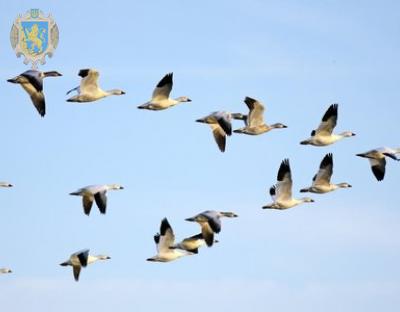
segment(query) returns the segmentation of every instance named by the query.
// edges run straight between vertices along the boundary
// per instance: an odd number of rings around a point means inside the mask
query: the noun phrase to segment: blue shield
[[[46,21],[22,21],[21,24],[23,33],[22,44],[24,49],[31,55],[38,55],[44,53],[47,49],[48,45],[49,33],[49,23]]]

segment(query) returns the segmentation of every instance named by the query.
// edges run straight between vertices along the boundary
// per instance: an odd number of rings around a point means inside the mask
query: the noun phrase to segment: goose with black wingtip
[[[186,96],[181,96],[174,99],[170,98],[170,94],[172,90],[173,84],[173,73],[168,73],[160,80],[153,92],[151,100],[137,107],[138,109],[155,110],[153,111],[163,110],[174,106],[180,103],[187,102],[191,102],[191,99]]]
[[[261,208],[266,209],[276,209],[281,210],[288,209],[303,203],[309,203],[315,201],[311,198],[307,197],[299,198],[293,198],[292,193],[292,186],[293,182],[292,180],[291,173],[290,164],[288,159],[284,159],[281,163],[280,167],[278,171],[277,180],[277,184],[276,184],[270,188],[270,194],[273,200],[273,203],[266,205]]]
[[[331,177],[333,173],[333,156],[331,153],[327,153],[321,162],[319,169],[317,173],[313,178],[312,186],[305,188],[301,189],[300,192],[308,192],[321,194],[330,192],[336,190],[340,188],[350,188],[352,187],[349,183],[345,182],[336,184],[329,182],[331,181]]]
[[[98,84],[99,72],[95,69],[81,69],[78,74],[81,78],[80,86],[72,89],[67,92],[67,95],[74,91],[76,91],[78,94],[68,99],[67,98],[67,102],[76,102],[80,103],[91,102],[113,95],[123,95],[126,93],[119,89],[113,89],[106,91],[100,88]]]

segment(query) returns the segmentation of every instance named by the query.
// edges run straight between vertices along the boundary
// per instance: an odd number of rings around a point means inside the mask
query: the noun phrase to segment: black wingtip
[[[287,173],[290,173],[290,167],[289,158],[288,160],[287,158],[282,161],[278,172],[277,179],[279,181],[283,181],[284,177]]]
[[[78,74],[79,76],[83,78],[87,76],[89,73],[90,69],[81,69]]]
[[[164,236],[167,230],[171,228],[171,227],[167,219],[168,218],[163,218],[160,226],[160,235],[163,236]]]
[[[330,165],[333,165],[333,157],[332,153],[328,153],[328,155],[327,153],[321,162],[320,167],[320,168],[324,168]]]
[[[334,104],[333,104],[328,108],[323,117],[322,120],[323,121],[325,122],[326,121],[331,117],[333,116],[337,116],[338,112],[338,104],[336,103]]]
[[[158,88],[162,87],[167,84],[172,84],[173,82],[173,74],[172,72],[167,74],[159,81],[159,83],[157,85]]]

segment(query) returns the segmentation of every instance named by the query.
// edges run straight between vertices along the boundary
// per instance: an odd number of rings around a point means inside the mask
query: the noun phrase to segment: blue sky
[[[388,159],[386,179],[379,184],[372,175],[367,161],[353,155],[383,145],[399,147],[397,131],[400,96],[398,92],[400,5],[394,1],[211,1],[172,1],[105,1],[99,6],[96,1],[17,1],[0,4],[1,123],[3,132],[0,179],[13,183],[16,187],[0,191],[0,266],[12,267],[14,273],[0,277],[1,306],[3,311],[110,311],[123,311],[134,308],[139,311],[178,310],[202,311],[206,308],[236,311],[308,311],[312,310],[337,311],[395,311],[399,305],[400,214],[396,198],[400,173],[398,164]],[[64,76],[45,80],[47,115],[41,120],[23,89],[5,81],[27,69],[10,48],[9,35],[13,19],[32,8],[52,13],[60,29],[60,42],[55,54],[41,70],[59,70]],[[146,258],[156,253],[152,238],[162,218],[168,217],[178,239],[198,232],[198,226],[183,219],[207,209],[237,212],[239,219],[224,220],[219,244],[196,255],[165,264],[145,262]],[[299,189],[309,185],[322,157],[330,151],[334,156],[334,182],[350,182],[354,188],[314,197],[315,203],[283,211],[265,211],[260,208],[270,201],[268,190],[274,182],[281,159],[290,158],[296,196]],[[283,122],[288,128],[256,137],[234,135],[228,139],[226,154],[219,153],[208,128],[193,121],[215,110],[247,111],[242,100],[247,95],[265,102],[267,122]],[[127,94],[84,105],[67,103],[65,92],[79,84],[78,69],[95,67],[101,72],[100,83],[104,89],[122,88]],[[339,102],[338,132],[350,130],[358,135],[323,149],[298,145],[317,125],[328,105]],[[107,216],[101,216],[95,209],[89,218],[83,215],[80,199],[67,194],[82,186],[98,183],[121,183],[126,189],[110,193]],[[155,85],[167,72],[174,72],[173,96],[188,95],[193,101],[162,112],[139,111],[136,106],[148,100]],[[82,271],[80,283],[73,282],[71,270],[58,265],[73,252],[83,248],[112,256],[110,261],[93,265]]]

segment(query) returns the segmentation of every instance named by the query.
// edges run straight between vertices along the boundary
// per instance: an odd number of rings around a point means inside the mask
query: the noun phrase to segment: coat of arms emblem
[[[45,58],[47,54],[51,58],[58,44],[59,34],[57,25],[49,13],[47,17],[38,9],[32,9],[24,14],[17,17],[12,27],[10,35],[10,39],[12,47],[16,53],[17,57],[24,56],[24,64],[32,63],[32,68],[37,68],[38,64],[45,64]]]

